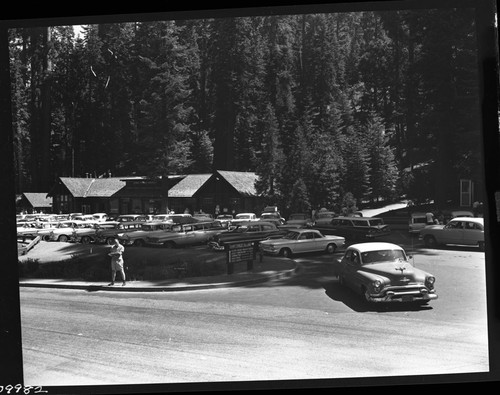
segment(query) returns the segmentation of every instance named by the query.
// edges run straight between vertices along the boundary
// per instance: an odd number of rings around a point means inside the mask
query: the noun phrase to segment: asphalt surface
[[[24,287],[76,289],[91,291],[145,292],[162,292],[183,291],[242,286],[290,277],[294,275],[299,267],[297,263],[291,259],[264,256],[262,262],[258,259],[253,262],[252,270],[230,274],[214,276],[181,278],[155,281],[127,281],[125,287],[119,278],[111,287],[108,282],[91,282],[74,280],[26,278],[20,279],[19,286]]]

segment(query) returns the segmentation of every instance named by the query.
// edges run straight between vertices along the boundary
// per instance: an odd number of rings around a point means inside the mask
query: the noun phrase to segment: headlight
[[[428,287],[429,288],[433,288],[435,282],[435,278],[436,277],[430,276],[426,278],[426,284]]]
[[[372,284],[374,292],[377,293],[379,293],[381,291],[382,287],[382,282],[378,280],[375,280]]]

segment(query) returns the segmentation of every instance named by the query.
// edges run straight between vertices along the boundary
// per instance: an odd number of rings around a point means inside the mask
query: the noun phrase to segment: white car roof
[[[478,223],[482,225],[484,225],[484,218],[480,217],[456,217],[452,219],[451,218],[450,222],[462,221],[466,221]]]
[[[364,243],[360,243],[354,244],[348,247],[348,249],[355,249],[359,251],[360,252],[383,250],[391,249],[404,250],[403,248],[396,244],[384,242],[368,242]]]

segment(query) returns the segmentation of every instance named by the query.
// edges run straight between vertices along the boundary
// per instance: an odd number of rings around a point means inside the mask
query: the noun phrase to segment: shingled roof
[[[30,203],[33,208],[51,208],[52,206],[52,199],[51,197],[47,197],[47,193],[39,193],[27,192],[23,194],[26,200]]]
[[[74,197],[110,197],[125,186],[127,184],[120,178],[81,178],[61,177],[60,180],[66,187]]]
[[[186,175],[186,177],[180,181],[175,185],[168,191],[168,196],[174,198],[189,198],[193,196],[205,183],[211,176],[211,174],[192,174],[190,175]]]
[[[218,173],[242,195],[245,196],[257,196],[257,192],[255,187],[255,183],[259,177],[253,172],[249,172],[227,171],[219,170]]]

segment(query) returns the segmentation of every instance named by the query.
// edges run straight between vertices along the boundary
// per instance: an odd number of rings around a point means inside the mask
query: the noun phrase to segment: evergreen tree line
[[[399,10],[401,11],[282,15],[116,23],[85,26],[83,34],[75,38],[73,26],[29,27],[9,30],[11,69],[13,133],[17,191],[48,191],[58,176],[156,176],[211,172],[215,170],[255,171],[261,178],[255,187],[272,203],[296,212],[319,207],[337,208],[353,202],[387,200],[403,195],[415,200],[434,199],[438,204],[458,195],[458,178],[481,178],[480,120],[474,11],[464,9]]]

